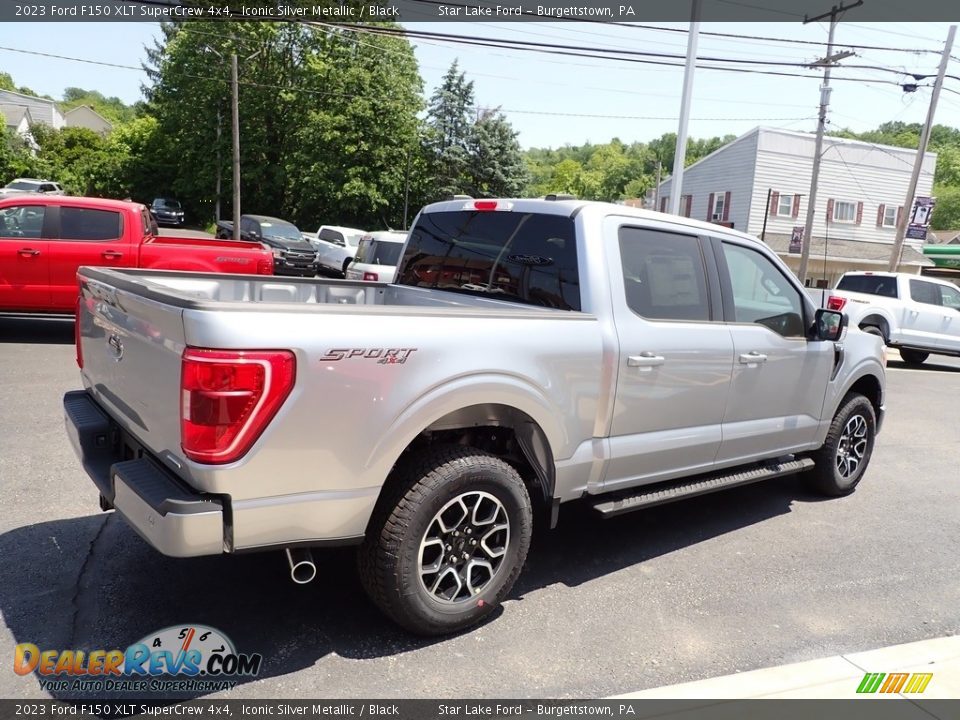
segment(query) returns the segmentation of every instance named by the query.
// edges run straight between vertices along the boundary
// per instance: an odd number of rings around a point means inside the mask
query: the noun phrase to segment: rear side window
[[[620,250],[626,301],[629,308],[644,318],[658,320],[708,321],[710,317],[704,263],[697,237],[646,229],[622,227],[619,233]]]
[[[838,290],[868,294],[894,298],[898,297],[896,277],[869,275],[844,275],[836,286]]]
[[[86,208],[62,207],[60,211],[60,229],[59,238],[66,240],[95,241],[115,240],[122,236],[122,216],[119,212]]]
[[[423,213],[412,231],[398,273],[398,283],[411,286],[434,288],[566,310],[581,310],[575,229],[572,219],[557,215],[503,211],[466,211]]]

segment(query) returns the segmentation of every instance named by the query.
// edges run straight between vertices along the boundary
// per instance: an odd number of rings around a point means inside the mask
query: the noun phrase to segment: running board
[[[605,518],[609,518],[625,513],[730,488],[806,471],[814,467],[814,461],[808,458],[776,461],[752,466],[746,470],[741,469],[736,472],[722,472],[647,486],[640,489],[617,493],[612,496],[602,496],[591,506]]]

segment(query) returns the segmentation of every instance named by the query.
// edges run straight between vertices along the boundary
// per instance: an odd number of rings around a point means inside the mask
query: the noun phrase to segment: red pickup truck
[[[273,275],[272,253],[255,243],[171,236],[158,236],[155,223],[144,205],[125,201],[80,197],[39,195],[33,196],[19,195],[0,200],[0,312],[74,313],[78,295],[76,272],[81,265]]]

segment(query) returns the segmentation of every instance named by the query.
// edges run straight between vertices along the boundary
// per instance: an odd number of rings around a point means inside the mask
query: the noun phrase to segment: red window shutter
[[[792,213],[791,214],[793,218],[797,218],[799,216],[800,208],[800,195],[796,194],[793,197]]]
[[[722,222],[727,222],[729,219],[731,192],[727,191],[725,194],[723,211],[722,218]]]
[[[710,193],[708,199],[706,220],[708,221],[712,220],[712,215],[714,207],[715,195],[714,193]]]
[[[878,207],[877,220],[877,227],[883,227],[883,222],[885,211],[885,205],[881,203]]]
[[[856,224],[860,226],[862,219],[864,204],[863,202],[858,202],[857,207]]]
[[[773,191],[770,196],[770,203],[769,212],[773,215],[777,215],[778,213],[779,192]]]
[[[830,198],[827,202],[826,212],[826,216],[825,223],[832,223],[833,221],[834,200]]]
[[[691,217],[692,205],[692,195],[686,195],[685,198],[685,209],[684,214],[687,218]]]

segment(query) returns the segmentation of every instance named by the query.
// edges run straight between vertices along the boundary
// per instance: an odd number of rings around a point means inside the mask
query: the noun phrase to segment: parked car
[[[160,225],[181,226],[184,224],[184,212],[179,201],[171,198],[154,198],[149,209]]]
[[[53,195],[64,195],[65,193],[60,184],[49,180],[36,179],[30,178],[17,178],[0,189],[0,197],[33,193]]]
[[[360,579],[384,613],[411,631],[429,635],[461,630],[496,612],[521,571],[532,539],[534,513],[555,525],[561,503],[582,499],[604,517],[800,472],[813,490],[829,496],[848,495],[864,477],[884,412],[885,369],[880,339],[845,327],[843,313],[815,308],[798,280],[771,250],[754,238],[714,224],[611,204],[574,201],[484,199],[436,203],[421,210],[410,233],[395,284],[379,286],[347,281],[143,275],[135,271],[85,268],[80,275],[86,329],[78,338],[83,390],[64,396],[67,432],[106,509],[112,507],[156,549],[169,556],[202,556],[276,548],[284,551],[294,582],[308,582],[317,572],[308,546],[359,544]],[[162,330],[156,338],[137,330],[144,322]]]
[[[245,241],[262,243],[271,250],[274,260],[274,273],[278,275],[291,275],[311,277],[317,275],[317,254],[310,242],[304,239],[300,230],[290,222],[273,217],[257,215],[242,215],[240,223],[240,238]],[[217,237],[233,238],[233,221],[217,221]]]
[[[28,194],[0,199],[0,312],[75,313],[77,301],[77,271],[80,266],[102,266],[124,268],[141,268],[272,275],[272,258],[269,252],[250,244],[170,236],[158,237],[156,226],[145,206],[137,203],[93,198]]]
[[[960,289],[949,281],[907,273],[869,272],[850,272],[843,275],[827,299],[827,308],[846,312],[852,325],[882,338],[886,346],[897,349],[907,364],[921,364],[932,354],[960,356]]]
[[[359,241],[356,258],[348,267],[346,274],[347,279],[390,283],[394,281],[396,270],[396,266],[400,259],[407,233],[386,231],[363,235]]]
[[[348,267],[356,255],[360,240],[367,232],[358,229],[338,226],[321,226],[316,234],[309,233],[305,235],[317,250],[319,269],[336,277],[344,277]]]

